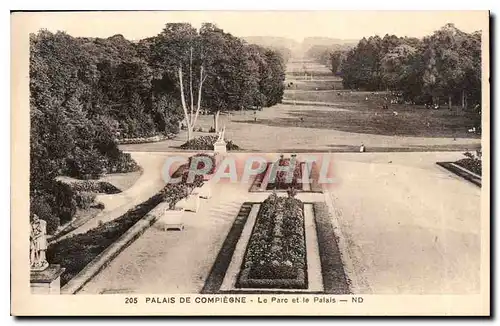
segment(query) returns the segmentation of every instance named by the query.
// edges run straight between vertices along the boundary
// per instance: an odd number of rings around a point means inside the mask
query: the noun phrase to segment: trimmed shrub
[[[90,179],[97,179],[106,174],[108,170],[107,168],[108,162],[106,158],[97,152],[97,150],[90,150],[84,151],[77,146],[74,151],[66,160],[66,169],[65,174],[72,177],[85,180]]]
[[[116,194],[121,192],[121,190],[117,188],[113,185],[108,182],[101,181],[87,180],[82,181],[78,180],[66,183],[75,191],[88,192],[102,193],[109,194]]]
[[[63,224],[72,220],[77,210],[77,203],[75,197],[76,191],[72,189],[70,185],[57,181],[55,181],[52,186],[52,192],[54,195],[54,202],[53,209],[54,213],[58,216],[60,220],[60,224]]]
[[[75,197],[76,204],[78,208],[83,209],[89,209],[92,205],[93,204],[96,197],[96,194],[91,192],[76,192]]]
[[[218,137],[214,135],[207,135],[203,136],[197,137],[185,143],[180,146],[181,149],[200,150],[214,150],[213,144],[217,141]],[[226,140],[226,146],[227,150],[236,150],[241,149],[236,145],[230,140]]]
[[[476,156],[475,155],[469,152],[464,153],[465,158],[460,160],[454,163],[472,172],[481,176],[482,174],[482,166],[481,153],[479,150]]]
[[[138,164],[132,159],[130,154],[121,152],[119,156],[116,160],[110,161],[108,164],[108,170],[113,173],[125,173],[138,171],[140,168]]]

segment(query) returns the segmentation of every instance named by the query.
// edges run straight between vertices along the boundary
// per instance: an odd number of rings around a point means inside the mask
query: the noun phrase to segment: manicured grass
[[[203,294],[218,293],[222,284],[228,267],[231,261],[233,253],[235,249],[244,227],[251,210],[253,203],[249,202],[244,202],[225,240],[212,268],[201,292]]]
[[[271,126],[312,128],[331,129],[347,132],[397,136],[440,137],[473,138],[479,138],[477,134],[468,133],[466,129],[473,124],[473,117],[465,113],[458,114],[443,110],[414,110],[400,111],[397,116],[391,111],[386,110],[370,111],[366,110],[350,111],[330,109],[326,108],[322,109],[299,110],[290,109],[288,117],[269,119],[260,118],[255,122],[246,122]]]
[[[438,165],[459,176],[468,181],[469,181],[479,187],[481,187],[482,183],[481,177],[477,177],[457,167],[456,165],[459,165],[455,162],[437,162]]]
[[[311,177],[311,192],[318,192],[322,193],[323,191],[322,183],[321,185],[319,182],[319,176],[320,170],[319,172],[318,164],[315,162],[313,162],[311,172],[310,179]]]
[[[317,202],[313,204],[319,248],[319,250],[323,280],[324,292],[330,294],[350,294],[349,283],[348,279],[345,273],[338,245],[338,241],[336,237],[331,223],[327,205],[323,202]]]
[[[328,78],[316,78],[312,80],[294,79],[287,80],[285,83],[285,90],[284,99],[293,99],[295,94],[297,95],[297,99],[301,99],[303,97],[298,94],[300,93],[321,91],[325,92],[326,91],[342,90],[343,88],[342,82],[340,79],[333,77]]]

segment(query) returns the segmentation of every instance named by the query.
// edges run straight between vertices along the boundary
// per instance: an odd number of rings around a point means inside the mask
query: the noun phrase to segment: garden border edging
[[[115,258],[125,249],[140,236],[151,226],[157,221],[159,217],[169,206],[168,202],[161,202],[147,214],[130,228],[112,244],[97,256],[61,288],[61,294],[75,294],[79,291],[94,277],[101,271]]]
[[[480,176],[459,165],[454,162],[436,162],[436,164],[440,166],[458,176],[470,182],[479,187],[483,186],[482,185],[482,176]]]

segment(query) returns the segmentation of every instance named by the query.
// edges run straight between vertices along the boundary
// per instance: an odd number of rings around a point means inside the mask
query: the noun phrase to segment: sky
[[[189,22],[197,28],[204,22],[211,22],[228,32],[238,37],[249,36],[278,36],[290,38],[300,42],[305,37],[315,36],[345,39],[359,39],[365,36],[392,34],[403,36],[421,37],[429,34],[448,23],[454,23],[456,27],[466,32],[471,32],[485,28],[488,23],[488,13],[484,11],[308,11],[227,11],[152,11],[148,12],[89,12],[15,13],[14,15],[24,15],[32,32],[45,28],[51,31],[63,30],[73,36],[106,37],[121,33],[126,39],[135,40],[156,35],[161,31],[166,22]]]

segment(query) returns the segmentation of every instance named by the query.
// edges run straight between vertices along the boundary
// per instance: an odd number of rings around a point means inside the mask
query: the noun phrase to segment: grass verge
[[[249,202],[245,202],[241,207],[239,212],[225,240],[206,281],[201,291],[202,294],[206,294],[219,293],[219,291],[232,258],[232,256],[242,232],[251,210],[253,203]]]
[[[335,235],[326,203],[322,202],[314,202],[313,207],[319,248],[319,252],[321,263],[321,271],[323,279],[324,292],[330,294],[350,294],[350,290],[349,281],[345,273],[338,245],[338,241]]]

